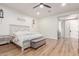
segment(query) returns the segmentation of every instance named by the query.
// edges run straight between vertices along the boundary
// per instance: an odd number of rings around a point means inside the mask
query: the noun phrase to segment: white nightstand
[[[12,36],[8,35],[3,35],[1,36],[0,37],[0,45],[3,44],[10,43],[10,42],[12,38]]]

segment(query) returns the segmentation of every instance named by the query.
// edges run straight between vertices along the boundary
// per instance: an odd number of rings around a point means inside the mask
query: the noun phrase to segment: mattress
[[[43,36],[40,34],[35,34],[31,35],[32,34],[28,35],[25,35],[17,36],[16,42],[17,40],[22,42],[26,40],[30,40],[35,39]]]
[[[23,31],[18,31],[20,32],[15,32],[14,35],[17,39],[18,40],[22,41],[26,40],[30,40],[35,38],[43,36],[39,33],[37,32],[35,32]]]

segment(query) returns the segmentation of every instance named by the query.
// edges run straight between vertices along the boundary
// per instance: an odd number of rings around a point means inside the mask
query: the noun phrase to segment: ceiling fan
[[[52,7],[48,5],[43,3],[41,3],[37,5],[32,8],[36,8],[40,6],[44,6],[48,8],[50,8]]]

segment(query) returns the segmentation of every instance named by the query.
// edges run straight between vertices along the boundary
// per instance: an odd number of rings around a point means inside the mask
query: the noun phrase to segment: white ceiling
[[[46,17],[46,16],[59,14],[65,12],[67,12],[75,10],[79,10],[79,4],[77,3],[67,3],[67,5],[63,6],[61,6],[61,3],[44,3],[51,6],[53,8],[45,8],[47,7],[42,8],[38,7],[35,9],[32,8],[40,3],[6,3],[4,4],[2,4],[8,6],[8,7],[18,11],[24,14],[26,14],[33,17],[39,18]],[[40,13],[40,15],[38,17],[36,13],[38,10]],[[48,12],[49,11],[51,12]]]

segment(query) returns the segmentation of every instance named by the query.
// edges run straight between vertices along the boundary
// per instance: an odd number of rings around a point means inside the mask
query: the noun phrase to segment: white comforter
[[[30,40],[35,39],[43,36],[39,33],[35,32],[17,32],[19,33],[15,33],[16,38],[15,41],[19,41],[22,42],[26,40]]]

